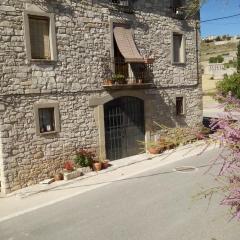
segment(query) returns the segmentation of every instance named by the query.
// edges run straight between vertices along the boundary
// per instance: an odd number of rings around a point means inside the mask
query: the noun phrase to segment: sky
[[[232,15],[240,13],[240,0],[209,0],[202,6],[201,11],[201,21],[216,18]],[[232,35],[240,35],[240,16],[239,16],[231,18],[222,20],[221,20],[203,23],[201,23],[201,36],[204,37],[212,35],[223,35],[227,34]]]

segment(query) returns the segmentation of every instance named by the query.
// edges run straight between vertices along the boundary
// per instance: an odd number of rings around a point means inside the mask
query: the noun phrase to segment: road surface
[[[239,240],[240,234],[240,223],[234,220],[230,221],[230,216],[227,208],[219,206],[219,202],[222,196],[218,195],[214,196],[209,206],[208,200],[194,200],[194,197],[203,190],[215,186],[212,174],[216,173],[218,166],[211,170],[209,174],[204,174],[208,168],[203,166],[217,154],[217,150],[211,150],[197,157],[182,160],[125,180],[118,181],[74,197],[47,207],[36,210],[0,223],[0,239],[3,240],[76,240],[180,240]],[[197,170],[185,173],[173,171],[176,166],[199,166]]]

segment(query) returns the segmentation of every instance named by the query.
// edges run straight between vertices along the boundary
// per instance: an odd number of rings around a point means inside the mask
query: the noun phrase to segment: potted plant
[[[147,64],[153,64],[154,60],[154,58],[144,58],[144,63]]]
[[[108,80],[104,80],[104,85],[110,85],[110,87],[113,83],[113,79],[106,79]]]
[[[115,74],[113,77],[113,81],[117,84],[125,84],[126,83],[125,78],[126,77],[122,74]]]
[[[63,174],[61,173],[56,173],[54,176],[54,180],[57,181],[63,180]]]
[[[81,167],[88,167],[92,165],[93,160],[95,156],[95,153],[93,151],[85,149],[81,149],[76,152],[76,155],[74,159],[75,164]]]
[[[92,162],[92,167],[94,171],[100,171],[102,168],[102,162],[100,160],[96,160]]]
[[[70,172],[74,171],[74,165],[72,161],[66,161],[64,164],[64,170],[68,172]]]
[[[103,160],[102,161],[102,168],[104,169],[108,168],[109,164],[109,160],[107,159]]]
[[[149,144],[148,142],[148,146],[147,149],[150,154],[159,154],[160,152],[160,148],[158,144],[154,142],[150,142]]]
[[[64,180],[70,180],[74,178],[81,177],[79,176],[83,175],[82,171],[78,169],[77,170],[74,166],[74,163],[71,161],[66,161],[64,164],[64,169],[63,176]]]

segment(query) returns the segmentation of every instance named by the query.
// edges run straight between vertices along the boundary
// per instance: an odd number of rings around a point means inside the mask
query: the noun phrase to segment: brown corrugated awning
[[[137,48],[133,39],[131,28],[128,28],[128,26],[120,25],[122,26],[115,26],[113,32],[114,30],[114,36],[119,50],[125,59],[125,62],[144,62],[144,59],[140,54]]]

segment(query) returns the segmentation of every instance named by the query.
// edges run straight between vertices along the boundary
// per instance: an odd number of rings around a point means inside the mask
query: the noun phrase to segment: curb
[[[59,181],[59,185],[50,186],[52,185],[46,185],[46,188],[37,190],[29,190],[29,192],[26,191],[25,193],[20,191],[24,191],[22,189],[18,192],[14,192],[9,194],[5,196],[2,198],[6,198],[14,196],[18,196],[18,197],[23,199],[40,193],[46,192],[50,190],[65,186],[71,185],[73,183],[89,178],[102,174],[104,174],[115,171],[122,168],[140,163],[148,160],[152,160],[156,158],[163,157],[163,159],[159,159],[162,161],[165,160],[164,156],[188,149],[190,150],[194,147],[203,147],[209,150],[209,149],[213,149],[216,145],[212,145],[210,146],[206,145],[204,141],[198,141],[197,144],[195,143],[190,144],[182,146],[180,146],[175,149],[168,150],[160,154],[152,155],[154,154],[148,154],[144,153],[143,158],[139,160],[133,160],[124,164],[118,166],[114,166],[114,165],[106,169],[99,172],[89,172],[84,175],[74,179],[66,181]],[[179,157],[179,161],[180,160],[184,157]],[[195,153],[192,155],[198,154],[200,153]],[[137,155],[134,157],[140,156],[142,155]]]

